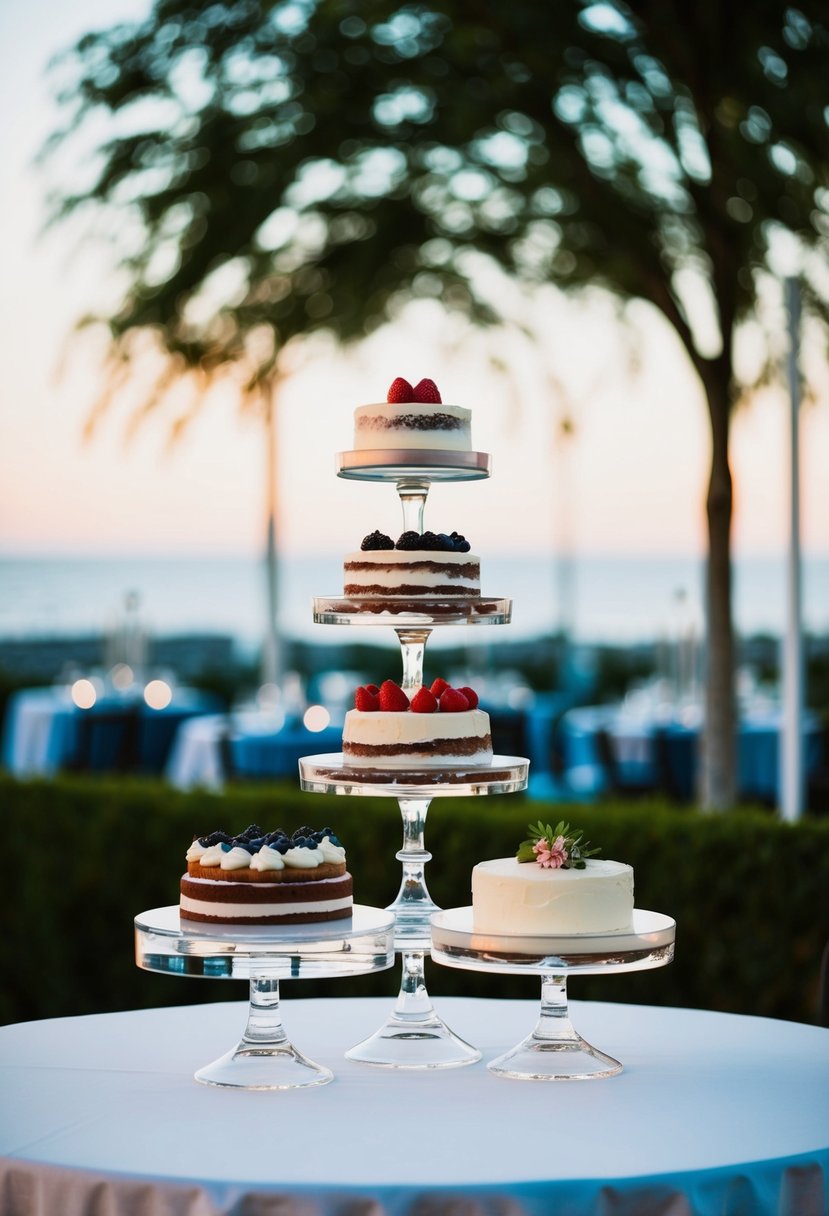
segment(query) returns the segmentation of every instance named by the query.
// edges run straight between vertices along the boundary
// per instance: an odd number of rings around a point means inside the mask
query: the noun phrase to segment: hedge
[[[330,824],[343,836],[359,902],[386,906],[398,890],[401,822],[395,801],[303,795],[291,784],[233,789],[223,795],[183,794],[154,782],[83,778],[21,783],[0,775],[0,799],[5,857],[0,942],[0,1022],[243,997],[242,986],[211,980],[190,981],[140,972],[134,965],[132,923],[137,912],[176,902],[184,851],[192,837],[221,825],[234,832],[254,820],[268,827]],[[670,966],[653,972],[573,979],[570,993],[578,998],[689,1006],[814,1022],[821,955],[829,937],[829,820],[808,818],[795,825],[781,823],[768,812],[741,809],[715,816],[654,801],[553,807],[519,797],[434,800],[425,841],[435,857],[426,869],[430,890],[441,907],[468,904],[470,870],[476,860],[513,853],[530,820],[566,818],[607,855],[634,865],[637,906],[668,913],[677,920],[676,958]],[[455,971],[429,964],[427,979],[431,993],[535,998],[535,980]],[[396,970],[352,980],[296,981],[285,995],[395,994],[399,977]]]

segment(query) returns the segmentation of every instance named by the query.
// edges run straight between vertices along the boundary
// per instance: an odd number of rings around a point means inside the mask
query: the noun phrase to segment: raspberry
[[[367,712],[371,712],[378,711],[380,707],[377,694],[376,692],[372,692],[369,687],[360,687],[355,691],[354,700],[354,706],[358,711]]]
[[[370,683],[365,686],[366,690],[376,696],[379,694],[379,690],[378,686],[372,683]]]
[[[431,691],[438,699],[442,694],[449,686],[447,681],[439,677],[434,680],[431,686]]]
[[[474,709],[478,707],[479,701],[477,693],[470,687],[465,686],[458,689],[467,699],[469,709]]]
[[[391,680],[385,680],[379,689],[379,710],[386,712],[397,712],[409,710],[409,702],[408,698],[401,688]]]
[[[414,387],[412,401],[419,403],[425,403],[438,404],[442,401],[440,393],[434,381],[425,377]]]
[[[387,402],[392,403],[408,403],[419,399],[414,397],[414,391],[410,383],[402,377],[397,377],[392,383],[387,394]]]
[[[391,537],[377,530],[363,538],[360,547],[362,551],[389,550],[394,549],[394,542]]]
[[[469,704],[463,693],[459,690],[447,687],[441,695],[439,701],[440,711],[446,713],[462,712],[469,709]]]
[[[438,707],[438,702],[436,696],[427,688],[421,687],[411,701],[411,710],[416,713],[433,713],[437,711]]]

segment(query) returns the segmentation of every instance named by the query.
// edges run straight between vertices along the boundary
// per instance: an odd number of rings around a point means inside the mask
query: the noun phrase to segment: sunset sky
[[[568,546],[576,553],[700,553],[704,548],[704,500],[709,436],[702,393],[671,330],[644,305],[632,312],[640,343],[638,371],[632,372],[625,341],[601,300],[588,307],[550,296],[536,325],[544,340],[537,349],[490,334],[467,335],[446,325],[439,312],[425,308],[350,354],[319,351],[286,386],[280,403],[281,539],[286,550],[334,552],[353,547],[375,526],[394,533],[400,518],[392,489],[341,481],[334,476],[334,453],[352,446],[352,411],[359,402],[381,399],[394,376],[434,378],[446,400],[473,407],[473,446],[493,454],[494,474],[489,483],[434,488],[428,523],[473,534],[478,551],[504,552]],[[233,393],[217,390],[179,446],[169,452],[167,424],[159,418],[127,441],[124,412],[107,417],[94,439],[84,444],[81,432],[96,386],[96,363],[77,351],[62,378],[57,373],[72,323],[96,298],[107,265],[102,251],[71,252],[65,233],[39,240],[42,182],[31,164],[38,145],[57,120],[43,72],[49,56],[87,29],[144,12],[138,0],[88,0],[74,10],[53,0],[0,7],[2,45],[0,158],[5,170],[0,205],[2,395],[0,399],[0,554],[253,553],[262,546],[264,442],[254,419],[241,419]],[[787,505],[787,403],[781,391],[767,390],[734,419],[733,456],[736,490],[735,553],[777,553],[785,546]],[[819,371],[818,400],[802,412],[802,527],[804,548],[814,553],[829,553],[826,468],[829,464],[829,387]],[[576,434],[562,447],[555,426],[564,413],[572,414]],[[498,375],[487,356],[506,358],[511,375]],[[568,387],[566,400],[553,385],[552,376]]]

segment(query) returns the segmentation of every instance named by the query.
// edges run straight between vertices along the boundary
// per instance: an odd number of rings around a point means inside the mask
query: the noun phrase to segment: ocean
[[[82,635],[105,632],[117,621],[127,592],[139,594],[141,621],[156,636],[205,632],[232,635],[242,647],[256,648],[262,636],[266,602],[264,564],[253,557],[88,557],[72,558],[0,557],[0,639]],[[696,557],[584,556],[567,561],[524,554],[486,557],[481,567],[484,594],[514,599],[510,637],[523,638],[548,633],[566,624],[577,641],[618,644],[702,634],[703,562]],[[320,640],[322,628],[311,621],[311,598],[316,595],[338,595],[341,590],[341,556],[282,557],[279,564],[280,627],[287,636]],[[748,557],[735,560],[735,623],[739,634],[782,634],[785,622],[785,563],[782,557]],[[829,556],[808,556],[803,561],[803,620],[808,632],[829,635]],[[378,641],[376,628],[351,630],[349,640]]]

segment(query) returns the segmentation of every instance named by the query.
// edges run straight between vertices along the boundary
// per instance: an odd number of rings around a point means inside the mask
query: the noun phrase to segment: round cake
[[[351,597],[374,598],[390,596],[402,597],[437,597],[480,596],[480,559],[470,552],[469,542],[457,532],[446,534],[406,532],[395,542],[386,534],[376,531],[364,538],[360,551],[347,554],[344,560],[344,594]]]
[[[216,924],[269,925],[314,923],[349,918],[353,912],[352,878],[346,869],[344,848],[330,828],[316,829],[301,827],[290,838],[281,828],[267,834],[255,823],[235,838],[220,830],[194,840],[186,853],[187,871],[180,879],[180,915],[182,920]]]
[[[631,929],[633,908],[633,868],[619,861],[597,859],[581,841],[581,834],[573,835],[566,823],[553,828],[539,824],[531,827],[532,837],[520,847],[517,856],[479,862],[472,870],[473,930],[483,933],[531,936],[614,933]]]
[[[386,402],[359,405],[354,412],[354,446],[355,450],[394,448],[467,451],[471,449],[471,409],[443,403],[434,381],[422,379],[414,388],[402,378],[397,378],[390,387]]]
[[[489,715],[477,707],[477,696],[471,688],[453,689],[441,680],[436,680],[430,689],[422,688],[410,699],[393,681],[386,681],[378,690],[373,684],[362,687],[355,693],[355,708],[345,715],[342,751],[347,764],[362,767],[393,768],[431,768],[486,765],[491,762],[493,753]]]

